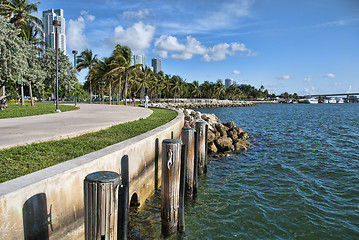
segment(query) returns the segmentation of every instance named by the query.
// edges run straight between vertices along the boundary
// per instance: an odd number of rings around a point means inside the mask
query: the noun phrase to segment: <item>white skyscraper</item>
[[[65,19],[63,16],[63,10],[61,9],[49,9],[51,10],[43,11],[43,17],[42,19],[44,26],[45,41],[48,46],[46,47],[49,48],[55,49],[55,28],[53,25],[53,20],[56,20],[61,22],[61,27],[58,27],[59,47],[66,55],[66,45],[65,24]]]
[[[156,74],[162,70],[161,65],[161,59],[159,58],[152,58],[152,66],[154,70],[154,74],[155,72]]]
[[[133,55],[131,59],[131,63],[130,64],[131,66],[137,64],[142,64],[143,68],[144,67],[146,66],[146,59],[145,55]]]
[[[225,79],[225,88],[226,88],[230,87],[233,83],[233,79],[229,78]]]

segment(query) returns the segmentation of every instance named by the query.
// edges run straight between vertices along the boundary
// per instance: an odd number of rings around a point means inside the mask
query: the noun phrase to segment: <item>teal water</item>
[[[291,104],[264,104],[257,107],[198,109],[202,112],[216,114],[223,122],[232,121],[249,133],[252,146],[248,151],[242,154],[232,154],[226,157],[209,159],[207,175],[200,178],[197,201],[185,204],[186,235],[174,235],[170,239],[359,239],[359,104],[321,104],[313,105]],[[130,239],[161,239],[160,194],[156,193],[141,211],[131,214]]]

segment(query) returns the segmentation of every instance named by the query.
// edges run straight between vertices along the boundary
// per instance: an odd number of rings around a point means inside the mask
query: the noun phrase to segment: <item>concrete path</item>
[[[92,132],[107,128],[113,125],[136,120],[141,118],[145,118],[150,115],[152,111],[144,108],[127,106],[88,104],[80,104],[80,110],[58,113],[34,116],[18,118],[4,119],[0,119],[0,149],[8,148],[19,145],[25,145],[30,143],[54,140],[77,136],[85,133]]]

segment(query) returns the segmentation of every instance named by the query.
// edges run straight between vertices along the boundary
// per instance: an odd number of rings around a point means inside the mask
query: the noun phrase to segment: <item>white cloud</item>
[[[124,11],[122,15],[122,18],[127,19],[134,19],[141,20],[145,18],[145,17],[149,15],[149,10],[147,9],[142,9],[144,10],[134,11]]]
[[[93,21],[94,21],[95,17],[95,16],[91,15],[86,11],[81,11],[80,16],[75,20],[70,19],[67,26],[67,48],[73,50],[71,49],[75,49],[79,51],[79,52],[89,47],[88,46],[87,39],[85,33],[86,23]]]
[[[219,2],[215,1],[216,6],[215,7],[215,11],[213,11],[205,17],[196,21],[196,25],[200,27],[200,29],[214,29],[227,26],[233,23],[234,20],[238,18],[247,17],[251,15],[250,10],[251,6],[254,4],[254,0],[238,0],[230,2],[226,1]]]
[[[155,31],[155,27],[151,25],[147,25],[141,22],[139,22],[126,29],[119,25],[115,28],[114,33],[111,39],[107,39],[107,41],[112,47],[118,44],[129,46],[133,52],[133,53],[137,54],[141,54],[145,53],[150,46],[151,42],[152,42]]]
[[[277,78],[279,79],[288,80],[292,78],[290,75],[283,75],[279,77]]]
[[[333,73],[329,73],[327,74],[323,77],[334,78],[335,78],[335,75]]]
[[[163,58],[168,58],[166,57],[177,59],[186,60],[190,59],[195,55],[202,55],[202,60],[207,62],[214,61],[219,61],[227,58],[228,55],[232,56],[236,54],[236,52],[245,52],[247,56],[249,52],[252,53],[250,49],[246,48],[244,44],[240,43],[232,43],[230,44],[226,43],[222,43],[215,45],[212,47],[205,47],[200,41],[190,36],[186,36],[186,43],[180,43],[176,37],[169,35],[163,35],[156,39],[155,44],[155,48],[154,52],[158,54]]]
[[[312,75],[309,75],[303,79],[305,80],[303,81],[307,82],[311,82],[312,80]]]
[[[233,70],[232,74],[238,75],[242,73],[241,72],[237,70]]]

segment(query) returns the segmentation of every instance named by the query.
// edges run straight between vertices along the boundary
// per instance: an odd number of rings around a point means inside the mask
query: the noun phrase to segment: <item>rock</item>
[[[230,122],[224,123],[223,125],[231,129],[231,128],[235,128],[236,126],[234,122],[232,121]]]
[[[235,150],[240,151],[244,151],[248,149],[246,148],[250,146],[249,145],[248,141],[241,139],[235,139],[233,142],[233,144],[235,148]]]
[[[213,131],[209,130],[208,133],[208,143],[209,143],[213,142],[216,138],[216,135]]]
[[[233,151],[234,149],[234,147],[232,143],[233,143],[232,139],[225,136],[223,136],[221,137],[215,141],[217,148],[222,151]]]
[[[184,121],[190,121],[192,117],[189,115],[185,115],[184,119],[186,120]]]
[[[227,132],[228,128],[225,126],[219,123],[218,123],[214,125],[216,126],[215,127],[217,130],[221,135],[222,136],[227,136]]]
[[[237,132],[235,128],[232,128],[227,131],[227,135],[233,139],[237,139],[238,137]]]
[[[247,133],[243,131],[244,132],[241,132],[238,136],[238,138],[243,139],[248,139],[249,137]]]
[[[217,153],[218,151],[218,150],[214,142],[212,142],[208,144],[208,151],[211,153]]]

